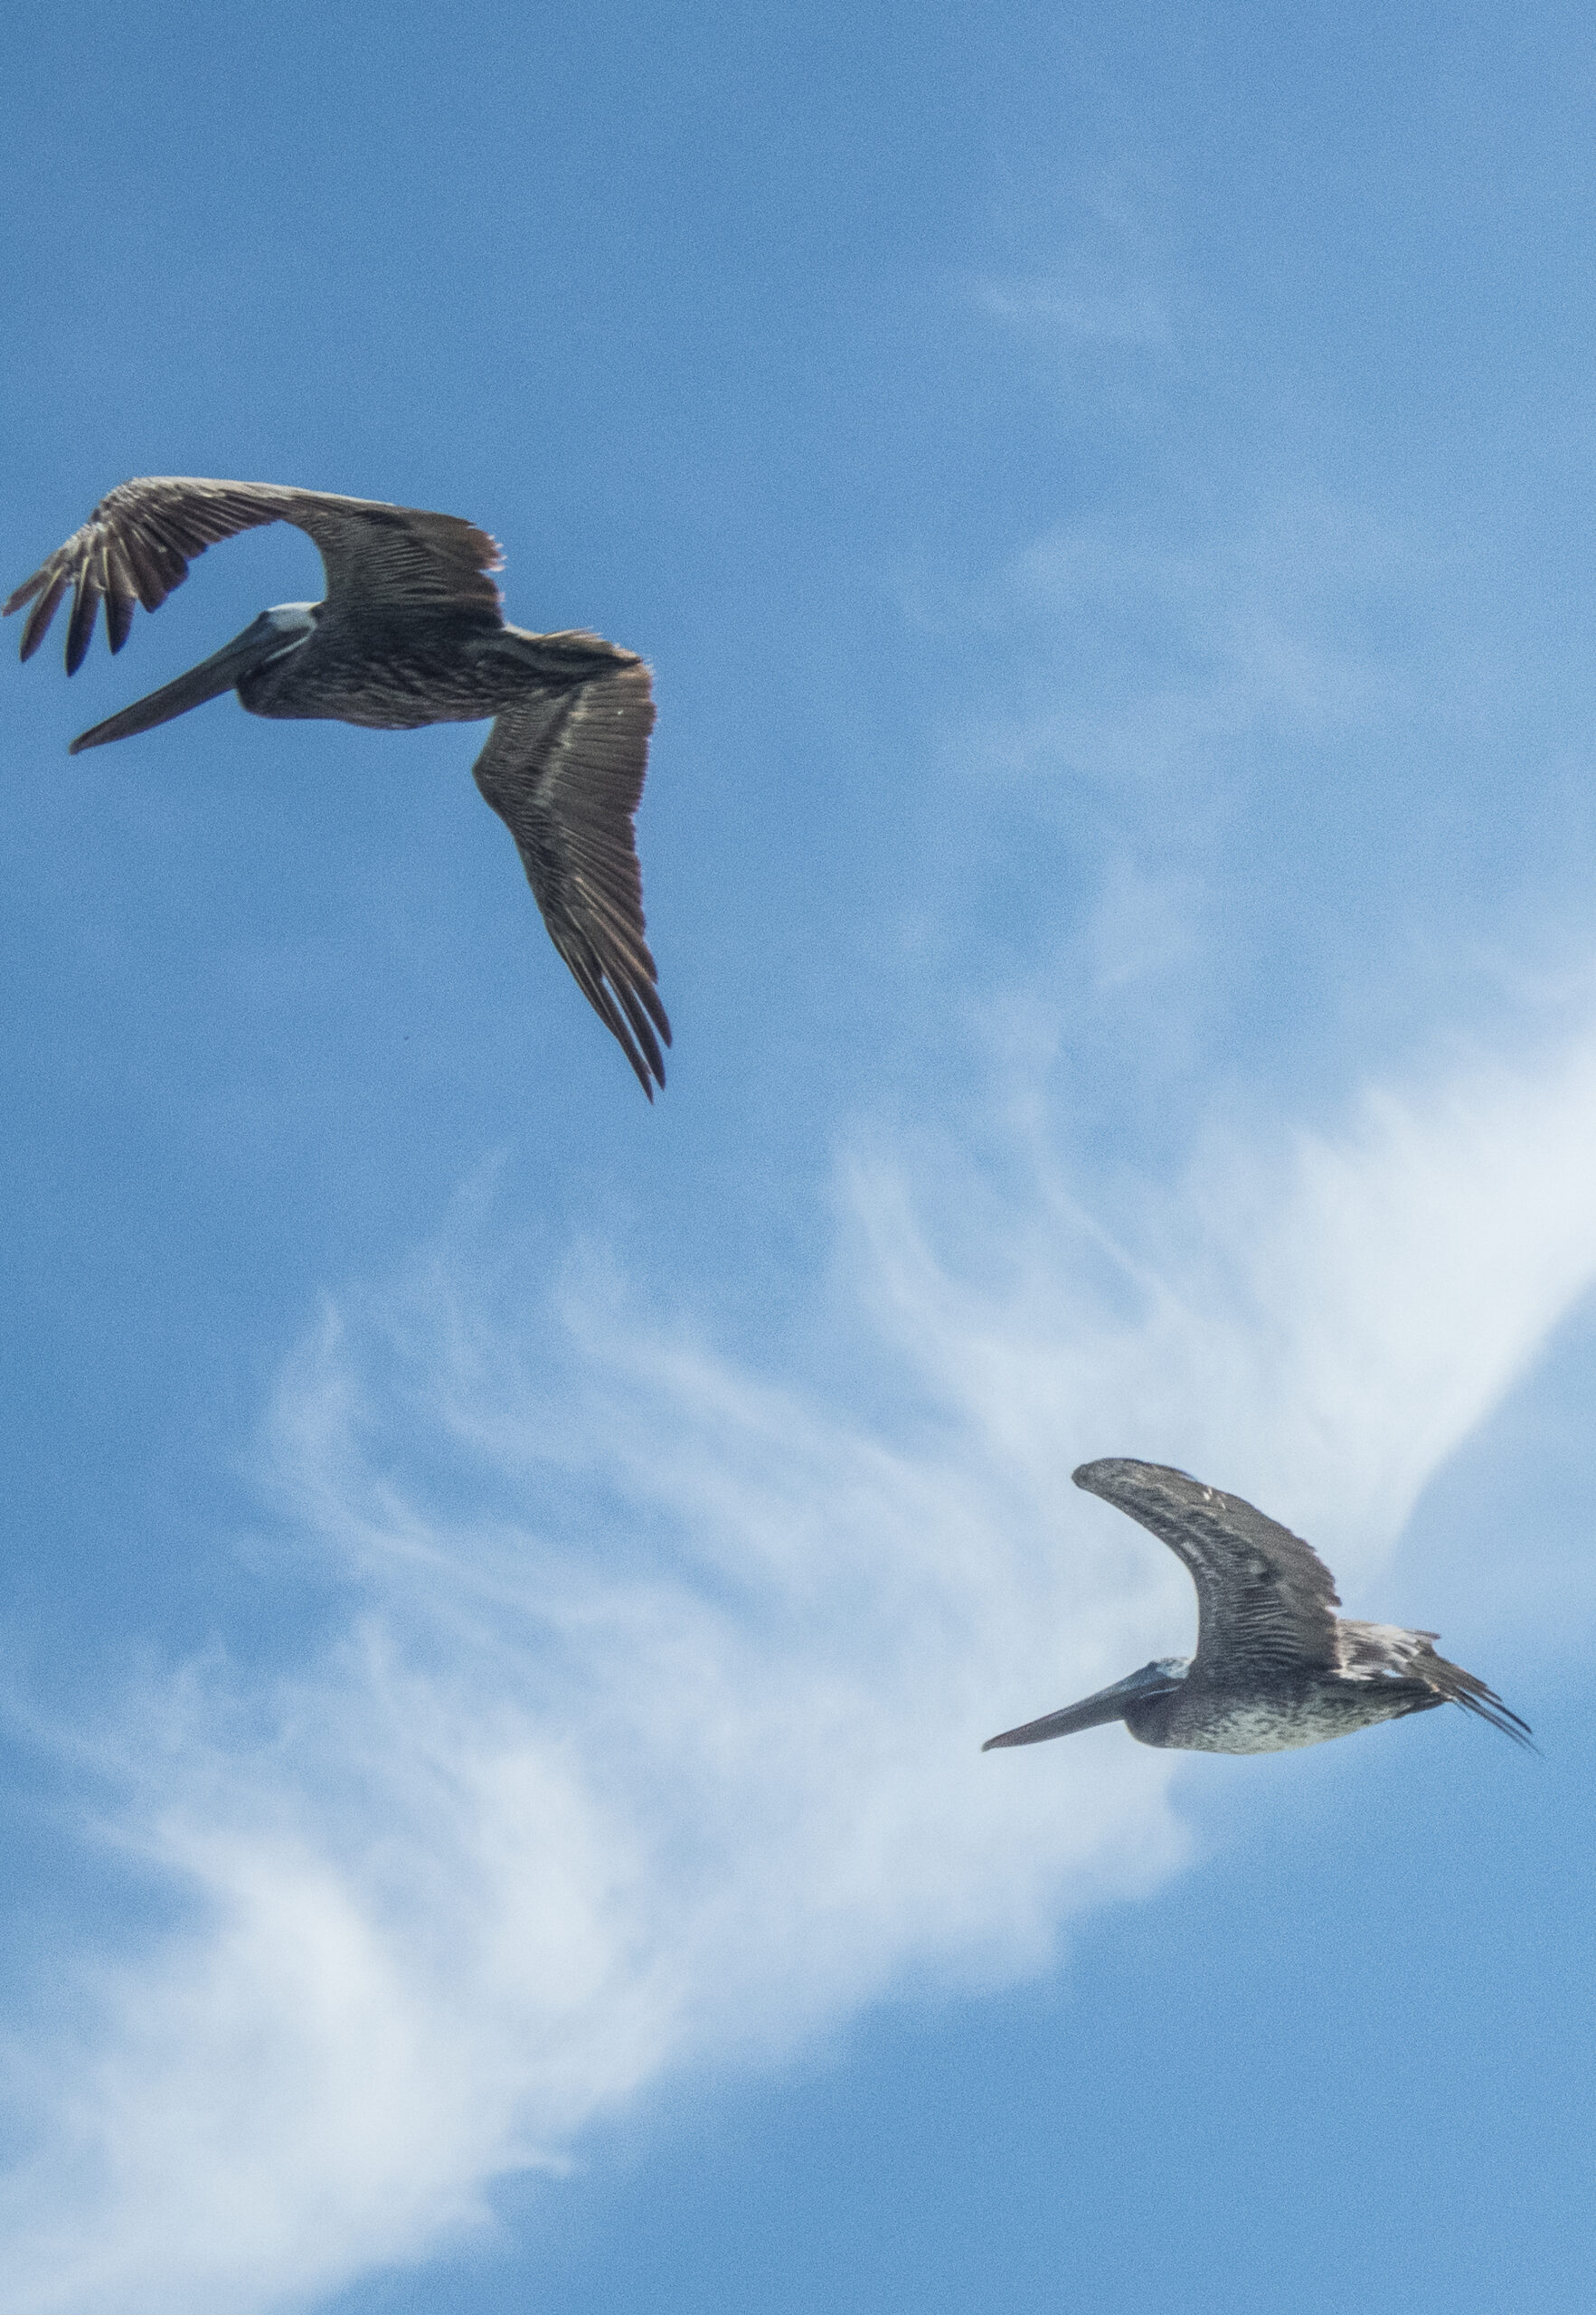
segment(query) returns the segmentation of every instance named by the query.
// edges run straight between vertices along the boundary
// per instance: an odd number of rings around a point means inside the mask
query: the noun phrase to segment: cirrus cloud
[[[1321,1541],[1355,1604],[1431,1475],[1515,1384],[1596,1272],[1596,1025],[1525,1063],[1476,1062],[1364,1094],[1335,1134],[1211,1125],[1178,1180],[1083,1192],[1037,1115],[1011,1117],[1003,1187],[948,1151],[856,1148],[841,1169],[839,1262],[794,1383],[641,1301],[600,1255],[572,1254],[553,1283],[485,1262],[469,1231],[450,1233],[397,1285],[330,1304],[279,1382],[260,1458],[285,1538],[339,1576],[356,1603],[289,1677],[204,1658],[129,1690],[85,1738],[109,1796],[85,1825],[171,1893],[175,1915],[132,1952],[77,1954],[71,2027],[12,2020],[13,2078],[32,2133],[5,2203],[14,2304],[26,2315],[268,2309],[303,2300],[482,2221],[496,2177],[567,2160],[586,2130],[684,2068],[761,2063],[912,1984],[990,1985],[1047,1967],[1072,1915],[1157,1885],[1187,1854],[1172,1762],[1107,1734],[996,1767],[976,1749],[991,1730],[1187,1641],[1193,1613],[1185,1577],[1147,1538],[1067,1487],[1081,1455],[1127,1451],[1184,1462],[1257,1497]],[[862,1360],[878,1380],[867,1404],[848,1380]]]

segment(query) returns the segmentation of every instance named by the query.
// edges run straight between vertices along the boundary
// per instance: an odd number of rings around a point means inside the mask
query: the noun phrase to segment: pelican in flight
[[[1121,1719],[1138,1742],[1155,1746],[1242,1754],[1305,1746],[1450,1702],[1459,1704],[1520,1743],[1529,1745],[1529,1727],[1477,1677],[1434,1653],[1436,1634],[1344,1619],[1330,1573],[1308,1544],[1238,1497],[1208,1487],[1174,1468],[1110,1458],[1082,1465],[1073,1482],[1128,1513],[1173,1550],[1192,1574],[1200,1604],[1195,1657],[1161,1658],[1077,1704],[992,1738],[982,1750],[1029,1744]]]
[[[647,942],[633,829],[655,715],[648,671],[640,658],[584,630],[540,635],[506,624],[492,576],[502,558],[486,533],[451,515],[287,487],[183,477],[153,477],[122,484],[3,606],[6,616],[32,603],[20,644],[24,661],[40,647],[69,586],[74,591],[64,657],[71,676],[87,655],[101,601],[112,653],[127,642],[136,601],[156,611],[209,544],[279,519],[305,530],[322,553],[326,599],[269,608],[215,656],[71,742],[71,754],[150,729],[231,688],[250,713],[269,717],[329,718],[389,730],[495,718],[473,771],[482,796],[510,828],[549,933],[584,994],[618,1040],[650,1101],[671,1035]]]

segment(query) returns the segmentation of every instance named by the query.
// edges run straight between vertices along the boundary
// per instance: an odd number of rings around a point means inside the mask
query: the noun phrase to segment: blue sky
[[[650,659],[661,712],[639,829],[650,928],[677,1043],[652,1112],[545,940],[508,840],[467,778],[477,734],[262,723],[228,702],[72,761],[69,738],[321,580],[308,541],[275,529],[215,549],[121,657],[5,672],[4,1483],[13,1582],[3,1637],[5,2263],[25,2315],[655,2309],[1049,2315],[1059,2308],[1584,2310],[1592,2293],[1591,1391],[1596,1388],[1596,737],[1591,32],[1573,8],[949,7],[312,9],[289,0],[263,19],[175,5],[19,19],[9,43],[9,585],[127,476],[165,471],[285,481],[459,512],[502,541],[508,616],[534,628],[590,625]],[[1191,1640],[1190,1586],[1153,1541],[1067,1482],[1098,1454],[1167,1459],[1257,1498],[1319,1544],[1353,1612],[1430,1627],[1536,1725],[1531,1762],[1453,1713],[1271,1760],[1172,1759],[1115,1731],[983,1760],[980,1739]]]

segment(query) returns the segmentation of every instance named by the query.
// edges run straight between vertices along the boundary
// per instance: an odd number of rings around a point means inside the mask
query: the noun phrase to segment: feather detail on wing
[[[1105,1459],[1079,1468],[1073,1482],[1125,1511],[1175,1552],[1192,1574],[1200,1603],[1196,1668],[1217,1676],[1224,1664],[1334,1668],[1338,1599],[1330,1573],[1307,1543],[1242,1499],[1205,1485],[1173,1468],[1120,1459]]]
[[[67,671],[74,674],[88,652],[99,604],[105,602],[108,638],[114,653],[127,640],[136,600],[153,612],[186,577],[190,562],[212,544],[256,526],[284,519],[307,532],[321,553],[329,591],[405,608],[467,605],[479,609],[486,626],[500,622],[500,592],[488,574],[500,562],[496,543],[477,526],[453,516],[285,487],[186,477],[146,477],[120,485],[99,503],[88,521],[5,600],[0,616],[33,604],[22,635],[21,656],[25,661],[42,644],[68,587],[74,591],[66,648]]]
[[[644,785],[648,740],[655,718],[647,669],[640,660],[586,635],[536,638],[541,647],[565,647],[567,657],[587,659],[591,674],[557,687],[534,688],[500,714],[473,771],[484,798],[510,827],[551,938],[589,1000],[615,1035],[648,1096],[666,1081],[660,1044],[670,1044],[670,1025],[657,993],[656,964],[647,945],[633,822]]]
[[[1484,1682],[1435,1652],[1436,1633],[1344,1619],[1338,1620],[1336,1631],[1338,1666],[1345,1677],[1373,1684],[1389,1681],[1414,1687],[1413,1710],[1421,1710],[1448,1702],[1457,1703],[1520,1744],[1534,1751],[1530,1728]]]

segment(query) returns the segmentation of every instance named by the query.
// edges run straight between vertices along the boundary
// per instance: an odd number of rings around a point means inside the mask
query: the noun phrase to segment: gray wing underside
[[[534,689],[498,716],[473,772],[483,797],[511,829],[550,936],[584,993],[621,1045],[647,1094],[666,1080],[660,1044],[670,1044],[670,1025],[657,993],[656,964],[646,940],[640,871],[632,826],[646,773],[648,738],[655,720],[648,670],[641,661],[591,637],[537,638],[543,645],[582,645],[602,658],[591,676],[556,688]]]
[[[130,630],[136,601],[153,612],[187,576],[189,562],[208,546],[253,527],[283,519],[304,530],[316,544],[326,570],[328,597],[347,596],[402,608],[470,606],[490,621],[500,618],[500,592],[489,574],[500,562],[499,550],[490,535],[458,517],[280,486],[184,477],[146,477],[120,485],[99,502],[87,522],[7,599],[0,616],[33,605],[21,638],[24,661],[40,647],[69,588],[74,592],[66,645],[66,671],[74,673],[87,654],[102,600],[110,649],[119,652]]]
[[[1208,1487],[1176,1469],[1127,1460],[1108,1459],[1083,1465],[1073,1473],[1075,1484],[1123,1509],[1177,1554],[1192,1574],[1199,1602],[1199,1636],[1195,1668],[1216,1674],[1224,1664],[1336,1667],[1338,1599],[1330,1572],[1306,1542],[1241,1498]]]
[[[1337,1662],[1342,1673],[1351,1679],[1397,1686],[1412,1691],[1412,1711],[1421,1711],[1447,1703],[1456,1703],[1525,1747],[1534,1750],[1529,1726],[1479,1678],[1438,1654],[1433,1645],[1439,1634],[1344,1619],[1336,1624]]]

